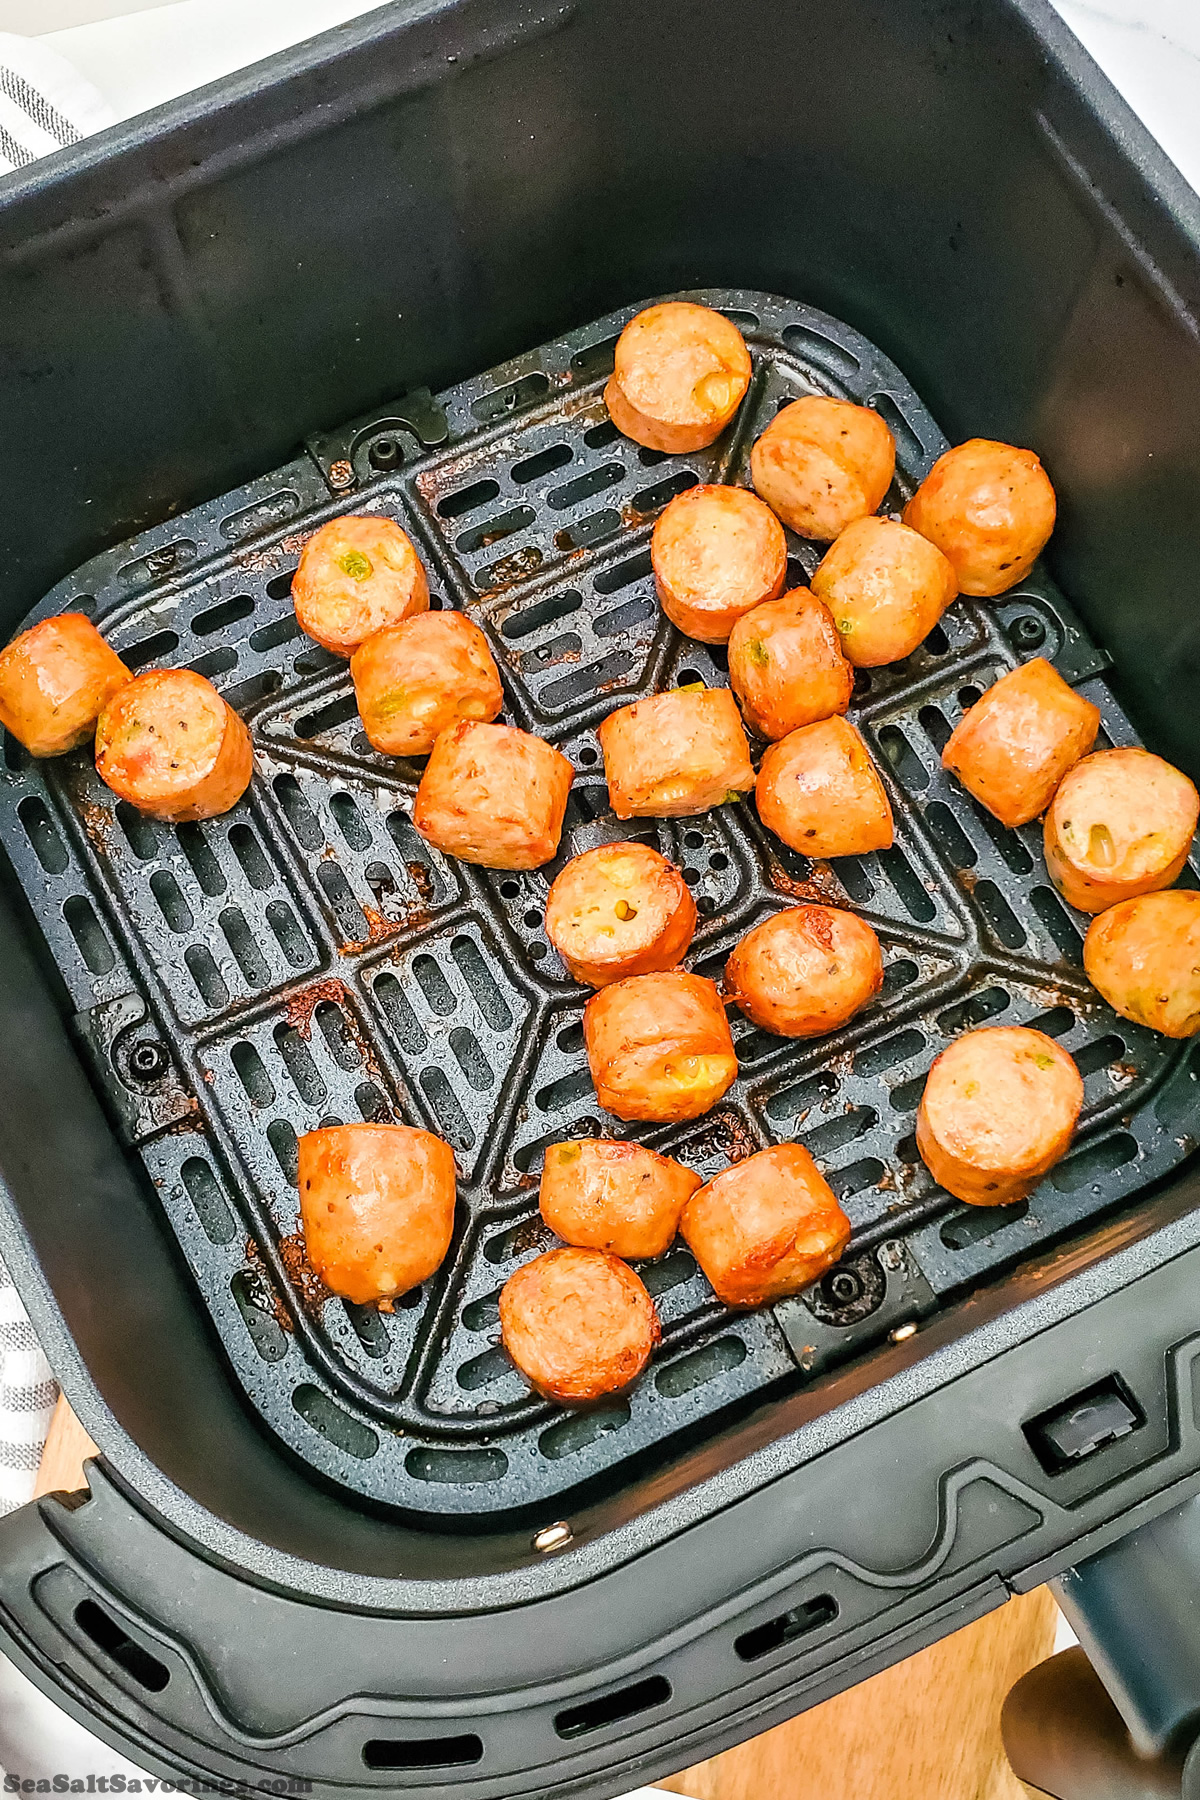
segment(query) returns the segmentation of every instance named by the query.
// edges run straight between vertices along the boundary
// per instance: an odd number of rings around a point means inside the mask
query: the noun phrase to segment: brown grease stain
[[[770,857],[768,870],[769,880],[775,889],[791,898],[835,906],[845,906],[847,898],[828,862],[815,860],[811,863],[809,880],[802,880],[791,875],[775,857]]]
[[[313,984],[292,995],[288,1000],[285,1009],[285,1015],[288,1025],[296,1029],[301,1037],[307,1041],[311,1038],[313,1016],[317,1007],[327,1001],[341,1005],[346,1000],[346,990],[343,982],[338,978],[330,977]],[[348,1024],[353,1033],[353,1021],[348,1016]]]
[[[108,851],[111,833],[114,822],[114,815],[107,807],[95,802],[83,802],[79,809],[81,820],[89,839],[97,850],[103,853]]]
[[[332,1294],[308,1260],[306,1243],[302,1229],[279,1239],[278,1250],[287,1273],[306,1311],[318,1314]]]

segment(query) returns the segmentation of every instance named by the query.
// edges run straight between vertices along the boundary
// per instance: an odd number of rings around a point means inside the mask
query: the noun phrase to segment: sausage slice
[[[624,435],[645,447],[670,453],[684,453],[708,447],[732,419],[749,385],[752,364],[741,333],[723,314],[695,303],[672,301],[646,308],[626,325],[616,344],[613,374],[605,389],[605,401],[611,420]]]
[[[854,520],[875,512],[886,495],[894,474],[895,446],[891,432],[877,412],[851,402],[811,394],[783,407],[752,447],[750,467],[754,489],[786,525],[803,537],[831,543]]]
[[[644,1369],[661,1335],[655,1306],[640,1278],[619,1258],[596,1249],[568,1247],[550,1251],[517,1270],[502,1288],[499,1305],[504,1350],[541,1396],[567,1404],[583,1404],[628,1387]]]
[[[69,612],[42,621],[14,639],[0,655],[0,723],[35,757],[56,756],[81,745],[94,735],[98,717],[115,693],[131,678],[130,672],[89,620],[81,613]]]
[[[382,517],[349,515],[326,522],[305,544],[292,585],[292,596],[300,628],[329,651],[348,658],[373,632],[429,609],[429,591],[425,570],[409,537],[394,521]]]
[[[1173,1038],[1188,1038],[1200,1031],[1200,892],[1183,888],[1140,896],[1114,906],[1092,921],[1084,943],[1084,965],[1091,982],[1120,1015]]]
[[[657,592],[664,613],[683,633],[705,643],[726,643],[736,622],[753,607],[782,593],[787,573],[787,548],[783,529],[770,509],[748,489],[723,485],[699,485],[675,497],[659,516],[650,543]]]
[[[570,860],[550,887],[545,916],[545,930],[575,980],[598,987],[629,976],[673,969],[687,952],[697,923],[697,907],[680,872],[652,847],[634,841],[601,846]]]
[[[746,934],[729,957],[725,972],[725,992],[759,1028],[787,1037],[809,1037],[827,1033],[846,1023],[879,991],[883,980],[882,956],[878,938],[870,926],[846,910],[820,905],[801,905],[776,913]]]
[[[583,1017],[585,1046],[599,1105],[622,1119],[673,1122],[696,1118],[716,1104],[737,1076],[737,1061],[725,1013],[714,982],[690,973],[675,971],[631,977],[602,988],[588,1000]]]
[[[812,591],[829,605],[845,655],[855,667],[874,667],[902,660],[921,644],[957,596],[955,569],[937,547],[902,523],[886,518],[866,517],[849,524],[824,557],[812,579]]]
[[[852,694],[854,671],[845,656],[834,621],[825,603],[803,586],[757,606],[738,621],[730,635],[728,656],[731,685],[749,726],[762,737],[776,741],[796,729],[846,711]]]
[[[462,722],[438,736],[416,793],[412,816],[415,829],[436,848],[469,862],[496,869],[533,869],[550,860],[557,852],[568,794],[574,771],[569,761],[543,739],[503,724]]]
[[[800,1292],[837,1261],[849,1240],[852,1225],[806,1149],[796,1144],[784,1144],[762,1151],[729,1168],[695,1193],[684,1209],[680,1231],[718,1297],[729,1307],[752,1308]]]
[[[684,1204],[701,1184],[701,1178],[685,1166],[635,1143],[590,1139],[552,1145],[545,1154],[540,1190],[540,1213],[551,1230],[568,1244],[605,1251],[624,1258],[651,1258],[661,1256],[675,1239]]]
[[[463,720],[491,722],[503,706],[503,691],[496,665],[483,631],[460,612],[424,612],[374,633],[352,653],[350,667],[359,712],[369,741],[376,750],[393,756],[423,756],[429,754],[439,733]]]
[[[1000,594],[1026,578],[1053,530],[1056,516],[1056,492],[1035,453],[991,440],[973,439],[946,452],[936,463],[904,510],[903,521],[937,546],[953,566],[961,593],[986,597]]]
[[[1184,867],[1200,812],[1200,799],[1192,782],[1176,768],[1143,748],[1125,747],[1094,752],[1075,764],[1060,784],[1044,820],[1044,846],[1048,872],[1066,900],[1081,911],[1097,913],[1123,900],[1170,886]]]
[[[845,718],[836,717],[798,729],[768,749],[762,761],[756,785],[756,802],[762,823],[791,847],[813,858],[859,855],[891,846],[894,823],[888,798],[859,732]]]
[[[204,677],[187,669],[145,672],[122,685],[100,715],[96,732],[95,766],[100,777],[118,796],[151,816],[174,822],[194,821],[226,813],[237,803],[250,783],[253,766],[251,739],[245,724]]]
[[[610,714],[598,729],[611,805],[618,818],[684,816],[703,812],[751,790],[755,779],[741,718],[731,692],[723,688],[680,688],[633,703]]]
[[[963,717],[943,749],[942,762],[983,806],[1009,828],[1025,824],[1044,813],[1066,772],[1092,749],[1100,723],[1099,709],[1070,687],[1047,660],[1039,657],[1003,675]]]
[[[424,1282],[444,1261],[452,1236],[456,1191],[454,1155],[449,1145],[434,1134],[404,1125],[360,1124],[324,1128],[301,1135],[298,1142],[298,1181],[302,1222],[309,1263],[332,1291],[357,1304],[386,1303]]]
[[[1070,1143],[1083,1100],[1083,1083],[1072,1057],[1044,1033],[1021,1027],[986,1027],[965,1033],[933,1061],[918,1110],[916,1133],[918,1150],[937,1183],[960,1200],[980,1205],[1003,1205],[1026,1196],[1064,1155]]]

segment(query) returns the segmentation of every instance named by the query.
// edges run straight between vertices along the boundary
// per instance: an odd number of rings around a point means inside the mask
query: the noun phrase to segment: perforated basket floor
[[[804,1381],[1130,1195],[1191,1151],[1198,1108],[1196,1055],[1114,1017],[1082,976],[1082,928],[1047,883],[1037,827],[1005,832],[941,772],[938,753],[956,720],[994,675],[1029,654],[1046,654],[1101,707],[1109,742],[1134,739],[1100,676],[1106,662],[1044,579],[988,605],[962,599],[907,662],[858,678],[853,712],[886,775],[899,829],[891,852],[814,866],[765,837],[748,802],[689,821],[619,824],[608,809],[594,727],[615,706],[688,678],[725,682],[723,656],[683,639],[658,614],[647,538],[660,507],[695,480],[743,480],[749,446],[782,402],[814,389],[873,404],[897,435],[897,507],[945,444],[902,375],[867,342],[823,314],[767,295],[722,291],[695,295],[735,317],[751,344],[755,379],[734,428],[710,451],[678,458],[637,449],[608,423],[601,395],[615,337],[633,307],[435,398],[417,394],[323,440],[286,468],[104,555],[58,586],[34,615],[84,607],[133,667],[189,665],[210,676],[253,729],[258,771],[246,801],[219,821],[172,830],[115,803],[83,753],[37,766],[7,739],[0,788],[0,836],[66,984],[99,1081],[159,1197],[243,1387],[269,1426],[315,1469],[359,1494],[421,1514],[558,1513],[564,1492],[699,1431],[775,1384]],[[536,1215],[541,1150],[562,1135],[635,1135],[708,1174],[756,1148],[794,1137],[816,1156],[856,1227],[847,1259],[806,1297],[744,1316],[723,1310],[682,1246],[642,1271],[664,1321],[661,1351],[627,1400],[575,1415],[534,1400],[498,1345],[497,1293],[510,1272],[550,1242]],[[702,915],[689,966],[717,976],[736,938],[770,911],[812,894],[851,905],[876,927],[886,951],[883,995],[840,1034],[798,1046],[735,1022],[741,1077],[713,1115],[682,1128],[626,1128],[598,1112],[581,1046],[582,1001],[541,930],[547,886],[568,856],[622,835],[642,835],[683,868]],[[421,766],[374,755],[360,730],[346,667],[298,635],[288,590],[302,542],[324,520],[348,509],[394,516],[423,549],[436,605],[463,608],[487,631],[506,681],[506,718],[557,742],[578,770],[559,859],[530,875],[484,872],[443,859],[413,833],[409,812]],[[438,1276],[388,1316],[329,1297],[304,1266],[294,1183],[297,1132],[354,1118],[410,1120],[442,1133],[456,1147],[460,1196],[454,1248]],[[1027,1203],[988,1211],[961,1206],[936,1189],[916,1156],[912,1117],[931,1058],[962,1028],[990,1019],[1039,1025],[1073,1052],[1085,1077],[1086,1106],[1077,1147]],[[793,580],[806,580],[817,553],[793,539]]]

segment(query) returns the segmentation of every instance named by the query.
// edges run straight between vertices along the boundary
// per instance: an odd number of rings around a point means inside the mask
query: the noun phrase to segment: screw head
[[[330,465],[329,478],[331,485],[338,490],[343,490],[352,486],[354,482],[354,473],[351,463],[346,459],[337,459]]]
[[[369,452],[369,461],[374,468],[381,471],[395,468],[402,459],[401,447],[396,438],[388,434],[378,438],[371,444]]]
[[[139,1082],[148,1083],[161,1079],[168,1072],[169,1062],[164,1046],[152,1039],[145,1039],[135,1044],[130,1051],[128,1063],[130,1075]]]
[[[573,1540],[573,1531],[566,1521],[559,1521],[540,1530],[533,1538],[533,1548],[543,1554],[565,1547]]]

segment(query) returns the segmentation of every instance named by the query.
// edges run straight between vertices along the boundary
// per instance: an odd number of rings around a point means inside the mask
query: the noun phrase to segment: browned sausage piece
[[[460,612],[425,612],[375,632],[353,654],[350,665],[359,713],[368,739],[376,751],[395,756],[427,756],[440,732],[463,720],[491,722],[503,706],[503,689],[485,634]]]
[[[502,1288],[499,1305],[503,1347],[524,1376],[541,1396],[567,1404],[582,1404],[628,1387],[645,1367],[661,1335],[654,1305],[641,1279],[617,1257],[595,1249],[569,1247],[552,1250],[517,1270]]]
[[[623,1258],[651,1258],[663,1255],[675,1238],[684,1204],[701,1183],[701,1178],[685,1166],[635,1143],[593,1139],[554,1144],[546,1150],[540,1188],[540,1209],[547,1226],[568,1244],[609,1252]]]
[[[723,485],[699,485],[673,498],[660,516],[652,534],[651,547],[657,593],[665,615],[688,636],[706,643],[725,643],[737,621],[753,607],[782,593],[787,573],[787,548],[783,529],[769,508],[747,489]]]
[[[624,435],[645,447],[670,453],[684,453],[708,447],[732,419],[749,385],[752,364],[740,332],[723,314],[690,302],[667,302],[646,308],[625,326],[616,345],[613,373],[604,395],[611,420]]]
[[[991,440],[972,439],[941,456],[904,510],[903,521],[937,546],[954,567],[961,593],[987,597],[1002,593],[1026,577],[1053,531],[1056,514],[1055,492],[1035,453]]]
[[[1089,978],[1112,1007],[1124,1017],[1173,1038],[1188,1038],[1200,1031],[1200,892],[1184,888],[1144,895],[1116,905],[1091,921],[1084,947],[1084,965]]]
[[[732,694],[725,688],[678,688],[634,703],[610,714],[598,729],[611,805],[618,818],[687,816],[710,809],[753,789],[755,779],[742,722]]]
[[[875,512],[887,493],[894,472],[895,446],[890,430],[877,412],[851,402],[810,394],[784,407],[757,440],[751,454],[751,475],[755,491],[789,527],[804,537],[831,543],[852,521]]]
[[[452,1236],[456,1193],[454,1155],[449,1145],[432,1133],[402,1125],[359,1124],[324,1128],[301,1135],[298,1141],[298,1181],[302,1223],[309,1262],[330,1290],[357,1304],[387,1303],[417,1286],[435,1272],[446,1256]]]
[[[834,622],[825,604],[806,588],[799,588],[756,607],[737,622],[730,636],[728,657],[731,685],[750,727],[761,736],[774,741],[801,727],[846,711],[853,690],[854,670],[845,657]]]
[[[1066,900],[1083,912],[1098,913],[1123,900],[1170,886],[1184,867],[1200,812],[1200,798],[1190,779],[1162,759],[1141,748],[1125,747],[1094,752],[1074,765],[1061,782],[1044,820],[1044,846],[1048,872]]]
[[[95,764],[100,777],[118,796],[151,816],[175,822],[193,821],[224,814],[238,802],[249,784],[254,766],[249,730],[205,677],[186,670],[147,671],[122,685],[101,714],[96,731]]]
[[[980,1205],[1003,1205],[1026,1196],[1064,1155],[1070,1143],[1083,1100],[1083,1083],[1072,1057],[1044,1033],[1021,1027],[986,1027],[965,1033],[933,1061],[918,1110],[916,1138],[920,1154],[937,1183],[960,1200]]]
[[[98,718],[112,696],[131,678],[129,670],[83,613],[65,613],[42,621],[16,637],[0,655],[0,723],[36,757],[53,757],[80,746],[93,736]]]
[[[858,855],[892,845],[893,823],[890,804],[862,738],[854,726],[839,716],[796,730],[767,750],[760,767],[756,790],[758,812],[763,824],[793,848],[815,858]]]
[[[1039,657],[1003,675],[962,718],[945,746],[941,759],[975,798],[1006,826],[1017,827],[1043,814],[1066,772],[1092,749],[1100,723],[1099,709],[1070,687],[1047,660]]]
[[[713,981],[681,971],[631,977],[600,989],[585,1005],[583,1024],[588,1060],[600,1105],[621,1119],[672,1122],[696,1118],[716,1104],[737,1076],[737,1061],[724,1009]]]
[[[808,1037],[830,1032],[848,1021],[879,992],[883,979],[882,953],[873,928],[847,911],[822,905],[801,905],[776,913],[746,934],[735,948],[725,967],[725,992],[753,1022],[766,1031],[789,1037]]]
[[[303,631],[331,652],[348,658],[373,632],[429,609],[429,592],[425,570],[409,537],[395,522],[387,518],[349,515],[326,522],[306,543],[292,585],[292,594],[298,621]]]
[[[695,1193],[684,1209],[680,1231],[717,1296],[729,1307],[752,1308],[800,1292],[838,1260],[850,1237],[851,1225],[807,1150],[796,1144],[784,1144],[762,1151],[729,1168]]]
[[[905,659],[924,641],[957,595],[955,571],[941,551],[911,528],[891,519],[867,516],[847,526],[825,556],[812,579],[812,591],[829,606],[846,656],[855,667],[874,667]]]
[[[575,980],[597,987],[629,976],[672,969],[681,961],[691,942],[697,920],[697,907],[680,872],[652,847],[634,841],[600,846],[569,861],[550,887],[545,916],[545,931]]]
[[[571,763],[543,739],[506,725],[464,722],[438,735],[412,806],[414,827],[426,840],[447,854],[490,868],[519,870],[537,868],[556,855],[569,791],[574,772]]]

